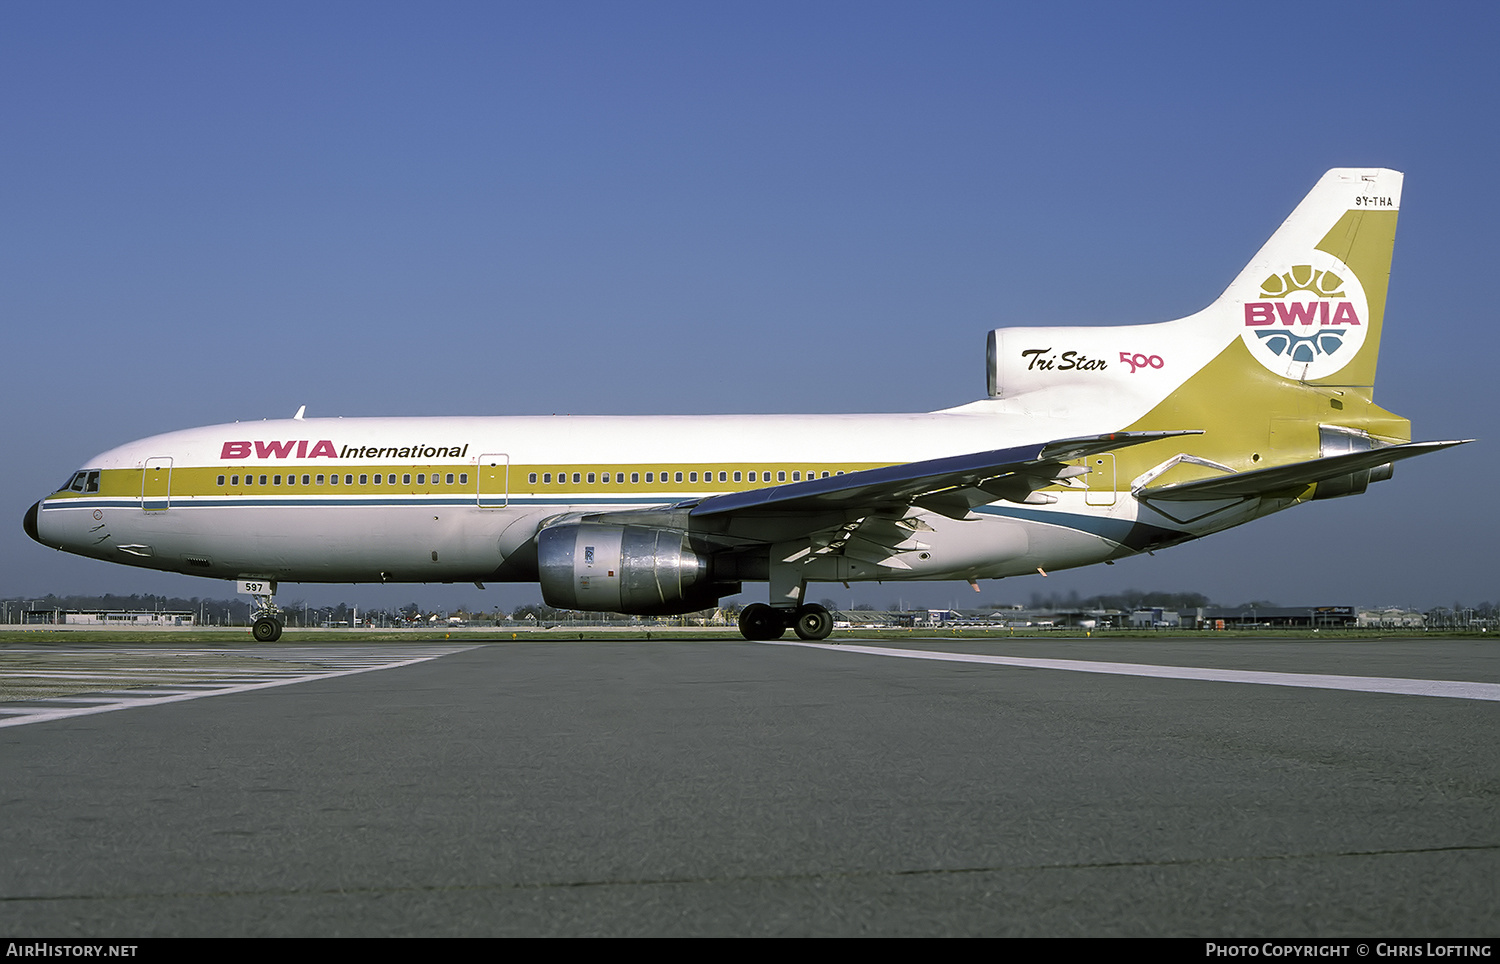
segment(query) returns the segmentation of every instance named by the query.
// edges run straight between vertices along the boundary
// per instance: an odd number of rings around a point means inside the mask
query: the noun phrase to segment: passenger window
[[[646,482],[650,483],[654,482],[655,478],[654,472],[647,472],[646,475]]]
[[[344,477],[344,485],[352,485],[354,478],[352,474],[346,474]]]
[[[368,484],[369,478],[368,474],[361,474],[359,478],[359,482],[362,486]]]
[[[262,474],[259,478],[259,484],[264,487],[267,483],[267,476]]]
[[[311,481],[310,475],[303,475],[302,480],[302,484],[305,486],[309,485]]]
[[[748,474],[748,481],[753,482],[757,481],[758,476],[756,471],[750,471]]]
[[[529,483],[533,484],[537,483],[538,478],[537,473],[529,473]]]
[[[801,471],[793,471],[793,481],[801,481]]]
[[[631,484],[638,484],[640,481],[640,474],[637,472],[631,472]]]
[[[777,472],[777,482],[786,482],[786,474],[784,470]]]
[[[273,485],[278,486],[282,485],[282,476],[278,474],[273,477]]]
[[[467,484],[467,473],[460,473],[459,480],[460,484]]]
[[[216,483],[219,487],[223,487],[225,484],[225,475],[218,475]]]
[[[679,483],[683,482],[683,472],[679,471],[675,473],[675,481]]]
[[[718,480],[722,483],[727,481],[727,471],[720,471]]]
[[[689,473],[689,481],[695,483],[698,481],[698,471],[693,471]]]
[[[602,483],[607,484],[610,482],[611,477],[611,473],[607,472],[602,474]]]
[[[411,474],[403,474],[402,479],[402,485],[411,485]]]
[[[737,483],[742,481],[742,473],[736,469],[733,474],[733,481]]]
[[[446,484],[453,484],[454,480],[454,476],[451,472],[446,475]]]
[[[231,478],[231,486],[238,486],[240,480],[238,475],[233,475]]]
[[[375,485],[380,485],[382,482],[382,476],[379,474],[375,474],[373,479]]]
[[[544,473],[543,478],[543,484],[551,484],[552,480],[552,473]]]
[[[581,474],[577,472],[572,473],[572,483],[577,484],[581,482]]]
[[[824,471],[820,474],[822,478],[826,478],[830,477],[830,473],[828,471]]]
[[[323,474],[319,474],[316,479],[316,485],[321,486],[325,484],[325,477]]]

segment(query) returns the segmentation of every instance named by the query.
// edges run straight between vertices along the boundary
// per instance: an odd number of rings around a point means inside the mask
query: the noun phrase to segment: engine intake
[[[569,523],[545,527],[537,535],[539,579],[545,603],[557,608],[642,615],[675,615],[713,607],[722,596],[741,591],[738,583],[714,583],[709,558],[693,550],[686,532],[676,529],[596,523]]]

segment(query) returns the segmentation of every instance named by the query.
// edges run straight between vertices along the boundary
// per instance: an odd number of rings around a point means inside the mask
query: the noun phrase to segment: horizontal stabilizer
[[[1139,498],[1147,500],[1196,501],[1256,497],[1326,481],[1396,461],[1463,444],[1473,440],[1452,440],[1409,443],[1315,459],[1297,463],[1185,482],[1146,487],[1133,493]]]

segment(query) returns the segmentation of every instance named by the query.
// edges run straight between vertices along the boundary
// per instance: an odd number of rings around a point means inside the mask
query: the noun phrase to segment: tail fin
[[[1133,421],[1179,393],[1201,391],[1209,380],[1222,406],[1229,385],[1293,386],[1349,392],[1367,401],[1374,382],[1403,174],[1385,169],[1336,169],[1328,172],[1213,304],[1192,316],[1158,324],[1083,328],[1005,328],[991,332],[988,349],[989,395],[1028,412],[1109,413]]]
[[[1194,443],[1194,453],[1240,472],[1331,455],[1329,439],[1362,438],[1355,448],[1403,443],[1411,439],[1409,422],[1374,405],[1372,397],[1403,176],[1385,169],[1337,169],[1328,171],[1217,300],[1192,316],[1162,323],[1113,327],[1006,328],[991,332],[989,347],[990,400],[975,405],[1053,418],[1065,432],[1204,430]],[[1131,462],[1155,458],[1161,446],[1143,446],[1128,454]]]
[[[1401,173],[1383,169],[1337,169],[1328,171],[1217,302],[1229,309],[1233,325],[1254,359],[1274,374],[1311,385],[1361,387],[1368,390],[1374,383],[1403,177]]]
[[[1411,441],[1410,422],[1373,404],[1373,393],[1403,175],[1383,168],[1329,170],[1213,305],[1196,315],[1156,327],[1204,350],[1205,360],[1127,429],[1200,428],[1206,430],[1196,453],[1241,473]],[[1204,473],[1184,467],[1175,473],[1177,481]]]

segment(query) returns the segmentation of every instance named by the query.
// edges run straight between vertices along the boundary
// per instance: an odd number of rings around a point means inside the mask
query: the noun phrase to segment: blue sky
[[[0,288],[6,469],[0,476],[0,596],[96,591],[229,596],[230,584],[119,568],[44,550],[23,535],[21,514],[90,456],[127,440],[197,424],[288,416],[305,403],[311,415],[915,411],[951,406],[983,395],[984,333],[999,326],[1136,323],[1179,318],[1211,301],[1328,167],[1387,166],[1407,173],[1376,400],[1413,421],[1416,438],[1481,437],[1479,444],[1405,463],[1364,497],[1310,505],[1200,543],[1118,565],[985,585],[985,600],[1141,587],[1203,592],[1220,601],[1434,605],[1500,599],[1490,555],[1500,532],[1483,482],[1500,474],[1493,381],[1497,192],[1483,174],[1500,152],[1496,7],[1483,4],[1009,4],[379,3],[213,4],[9,3],[0,12]],[[285,586],[282,601],[492,605],[533,601],[537,590]],[[876,587],[869,601],[965,601],[966,587]]]

